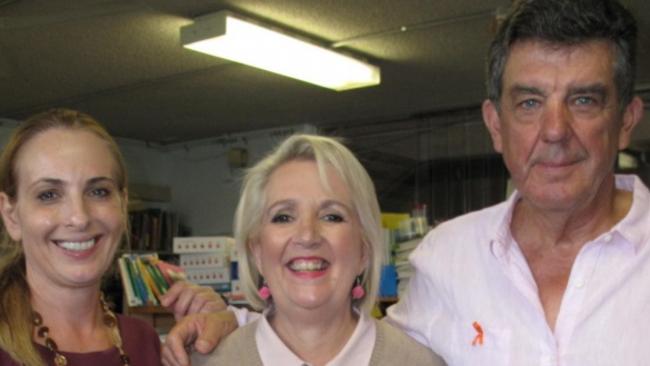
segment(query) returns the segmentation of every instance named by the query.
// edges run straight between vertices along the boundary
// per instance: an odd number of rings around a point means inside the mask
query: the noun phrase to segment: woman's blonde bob
[[[354,210],[362,227],[363,247],[368,259],[368,263],[361,282],[366,294],[362,299],[353,301],[353,306],[363,311],[370,311],[375,302],[378,289],[379,274],[382,261],[383,232],[381,226],[380,211],[373,182],[366,171],[349,149],[333,138],[313,135],[299,134],[289,137],[281,143],[268,155],[247,171],[243,181],[240,198],[234,218],[234,232],[237,249],[239,253],[240,279],[246,298],[255,309],[260,310],[265,308],[270,304],[259,296],[258,290],[261,280],[249,244],[260,228],[265,203],[265,189],[271,175],[279,166],[294,160],[308,160],[316,162],[324,186],[328,189],[329,185],[326,179],[325,166],[330,167],[334,169],[349,189]],[[350,291],[354,285],[350,283]]]

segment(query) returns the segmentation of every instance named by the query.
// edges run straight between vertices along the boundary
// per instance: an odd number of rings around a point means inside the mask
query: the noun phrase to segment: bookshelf
[[[238,269],[236,260],[237,254],[234,248],[234,238],[227,236],[208,236],[206,237],[174,237],[172,241],[173,252],[176,257],[178,266],[161,260],[156,252],[141,254],[131,252],[122,254],[118,260],[118,264],[124,297],[122,303],[125,314],[136,316],[147,321],[161,333],[166,333],[174,323],[173,314],[160,306],[160,298],[175,281],[181,278],[199,285],[211,287],[216,291],[222,294],[228,301],[244,299],[237,279]]]
[[[413,270],[408,259],[410,254],[419,244],[423,238],[430,229],[426,217],[426,205],[417,205],[411,214],[407,213],[382,213],[382,224],[384,229],[386,244],[386,250],[385,255],[388,260],[382,272],[382,282],[380,288],[380,296],[379,305],[382,310],[382,312],[402,295],[406,289]],[[395,294],[382,291],[383,285],[392,290],[394,285],[396,285]],[[387,271],[387,267],[393,267],[391,271]]]
[[[122,251],[129,253],[140,253],[155,252],[168,255],[172,255],[172,243],[173,237],[178,236],[181,230],[178,215],[169,209],[169,202],[171,202],[171,189],[167,186],[137,183],[130,183],[129,188],[129,205],[128,210],[129,232],[129,238]]]
[[[141,318],[150,324],[161,334],[167,333],[174,324],[173,314],[160,305],[160,298],[182,274],[182,269],[160,260],[156,254],[123,254],[118,260],[118,264],[123,291],[123,308],[125,314]]]
[[[176,264],[179,259],[173,254],[172,247],[173,237],[179,234],[180,225],[177,214],[168,209],[171,201],[171,190],[169,186],[138,183],[129,183],[129,190],[128,220],[129,226],[128,239],[123,244],[119,252],[120,257],[116,264],[116,273],[112,287],[118,294],[113,294],[119,309],[121,306],[121,313],[139,318],[150,324],[161,334],[166,334],[175,322],[173,314],[162,306],[151,304],[135,304],[129,299],[122,272],[122,258],[126,256],[145,256],[152,255]]]
[[[376,317],[381,318],[385,316],[386,314],[386,309],[392,305],[398,302],[399,298],[396,296],[393,296],[389,297],[378,297],[376,307],[379,312]]]
[[[130,238],[125,250],[131,252],[159,252],[167,254],[172,254],[173,238],[179,234],[179,226],[178,215],[170,211],[158,208],[145,208],[147,209],[133,210],[129,211]]]

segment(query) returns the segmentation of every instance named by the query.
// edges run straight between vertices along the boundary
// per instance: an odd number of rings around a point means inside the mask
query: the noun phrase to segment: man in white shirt
[[[410,257],[415,270],[405,297],[388,310],[388,320],[443,357],[449,365],[584,365],[648,365],[650,354],[646,332],[650,327],[650,192],[637,178],[613,175],[618,151],[628,146],[633,129],[642,116],[643,102],[633,95],[636,45],[636,26],[632,15],[614,0],[517,0],[492,43],[488,59],[488,97],[481,109],[495,149],[502,154],[517,191],[502,204],[456,218],[434,229]],[[186,336],[197,336],[209,344],[215,342],[211,329],[218,325],[194,321],[172,334],[172,347],[167,346],[167,353]]]
[[[405,298],[388,310],[388,320],[441,355],[451,365],[649,365],[650,354],[646,332],[650,327],[650,192],[636,177],[613,175],[618,151],[628,146],[632,130],[641,117],[644,103],[633,95],[636,30],[633,17],[616,2],[599,0],[534,0],[519,3],[505,21],[491,47],[489,57],[488,99],[483,104],[483,116],[497,152],[501,153],[517,190],[507,202],[451,220],[432,231],[410,257],[415,271]]]

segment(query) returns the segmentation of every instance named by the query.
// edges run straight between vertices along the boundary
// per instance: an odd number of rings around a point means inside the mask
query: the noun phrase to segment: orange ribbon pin
[[[472,324],[473,328],[475,329],[477,333],[472,342],[472,346],[476,346],[477,344],[481,346],[483,345],[484,332],[480,324],[476,321],[475,320]]]

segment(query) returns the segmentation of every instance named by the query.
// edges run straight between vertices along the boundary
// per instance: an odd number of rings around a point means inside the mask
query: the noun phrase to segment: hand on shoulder
[[[233,312],[229,311],[217,311],[219,312],[201,313],[196,313],[187,316],[177,323],[167,336],[164,344],[162,348],[163,365],[168,366],[183,366],[190,365],[188,350],[193,349],[204,354],[211,352],[218,345],[222,338],[234,331],[238,325],[237,320]]]

